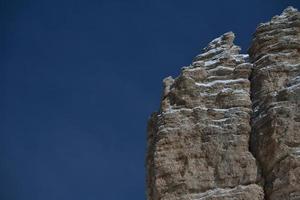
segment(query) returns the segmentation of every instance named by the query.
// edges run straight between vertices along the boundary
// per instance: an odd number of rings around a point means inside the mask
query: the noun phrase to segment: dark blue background
[[[0,118],[0,200],[138,200],[145,199],[145,171],[144,166],[146,143],[146,121],[151,112],[158,108],[161,89],[161,80],[168,75],[176,76],[182,66],[190,64],[191,60],[209,41],[223,33],[232,30],[237,34],[236,44],[243,46],[243,52],[247,49],[256,26],[261,22],[268,21],[273,15],[279,14],[288,4],[300,8],[300,0],[217,0],[97,0],[29,0],[25,1],[9,0],[0,0],[0,79],[1,83],[0,94],[1,111]]]

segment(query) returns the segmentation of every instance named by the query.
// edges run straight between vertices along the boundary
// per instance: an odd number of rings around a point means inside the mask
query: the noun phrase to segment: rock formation
[[[279,16],[275,16],[270,22],[260,25],[257,29],[248,55],[239,53],[240,48],[233,43],[235,35],[231,32],[227,33],[209,43],[202,53],[196,57],[190,66],[182,68],[181,74],[176,78],[168,77],[163,80],[164,86],[161,104],[159,111],[152,114],[148,124],[147,153],[147,200],[260,200],[264,199],[277,200],[281,199],[300,200],[300,69],[300,14],[296,9],[289,7]]]
[[[265,183],[266,196],[270,199],[279,199],[300,200],[300,14],[296,9],[289,7],[279,16],[273,17],[271,21],[260,25],[257,29],[249,52],[253,66],[253,70],[251,80],[251,85],[253,108],[252,126],[253,130],[252,135],[253,140],[251,146],[256,157],[261,166]]]

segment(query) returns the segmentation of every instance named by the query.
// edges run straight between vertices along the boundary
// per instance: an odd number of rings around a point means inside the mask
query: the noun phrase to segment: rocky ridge
[[[233,32],[228,32],[210,42],[200,55],[196,56],[191,65],[183,68],[179,76],[174,79],[170,77],[165,78],[160,110],[152,115],[148,123],[147,152],[147,200],[225,200],[234,199],[238,200],[283,199],[300,200],[300,136],[299,132],[300,124],[300,52],[300,14],[296,9],[289,7],[279,16],[275,16],[270,22],[259,25],[256,31],[249,53],[250,57],[246,54],[240,54],[240,48],[233,43],[235,37]]]

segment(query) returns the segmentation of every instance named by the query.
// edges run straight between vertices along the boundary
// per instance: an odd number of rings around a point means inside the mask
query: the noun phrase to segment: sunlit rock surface
[[[258,171],[255,159],[249,151],[249,141],[251,130],[250,124],[251,108],[249,76],[251,72],[251,64],[247,62],[248,55],[239,54],[240,48],[233,44],[234,34],[229,32],[214,40],[205,48],[203,53],[196,57],[191,66],[184,67],[180,75],[175,79],[169,77],[164,80],[164,88],[160,112],[153,114],[149,123],[148,138],[148,157],[147,161],[148,171],[148,189],[149,199],[157,200],[194,199],[232,199],[235,195],[239,199],[263,199],[262,187],[254,185],[258,179]],[[257,193],[256,197],[250,194]]]
[[[279,16],[275,16],[270,22],[259,25],[255,33],[253,41],[249,50],[250,57],[246,54],[240,54],[240,48],[234,44],[235,35],[231,32],[226,33],[210,42],[200,55],[196,56],[190,66],[183,67],[180,74],[177,78],[168,77],[163,80],[164,85],[160,109],[151,115],[148,125],[147,152],[146,166],[147,170],[147,200],[245,200],[280,199],[300,200],[300,70],[300,15],[296,9],[289,7]]]

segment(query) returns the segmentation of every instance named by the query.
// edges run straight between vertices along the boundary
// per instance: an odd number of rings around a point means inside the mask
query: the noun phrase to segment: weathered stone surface
[[[147,160],[148,178],[148,200],[203,199],[263,199],[263,189],[255,184],[258,179],[258,171],[255,159],[249,151],[249,139],[251,130],[250,123],[251,108],[249,76],[251,72],[251,64],[246,61],[247,55],[239,54],[240,48],[233,44],[234,34],[229,32],[214,40],[205,48],[203,53],[196,57],[191,66],[184,67],[179,77],[175,79],[169,77],[164,80],[163,96],[160,111],[152,115],[148,128],[148,156]]]
[[[231,32],[227,33],[209,43],[200,55],[196,56],[191,65],[183,68],[178,78],[166,77],[163,82],[164,86],[160,110],[152,115],[148,124],[147,179],[147,200],[260,200],[264,199],[273,200],[300,200],[300,12],[289,6],[280,16],[274,16],[270,22],[260,24],[257,28],[248,55],[239,54],[240,48],[233,43],[235,35]]]
[[[250,184],[252,185],[244,186],[238,186],[234,188],[221,189],[219,188],[211,190],[209,190],[203,193],[198,194],[188,195],[182,199],[186,199],[207,200],[230,200],[234,199],[238,200],[253,199],[263,199],[264,195],[263,192],[260,187],[255,184]]]
[[[293,200],[300,199],[300,96],[300,14],[296,9],[289,7],[279,16],[274,16],[270,22],[259,25],[256,31],[249,53],[254,64],[251,82],[253,106],[254,114],[252,120],[253,133],[252,140],[252,148],[262,168],[265,181],[265,187],[267,199],[274,200]]]

